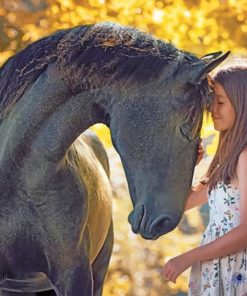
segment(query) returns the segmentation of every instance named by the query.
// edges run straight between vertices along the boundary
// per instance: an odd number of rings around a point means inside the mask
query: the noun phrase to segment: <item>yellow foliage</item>
[[[77,0],[47,0],[48,6],[34,12],[17,5],[15,9],[8,10],[4,5],[0,8],[0,15],[4,16],[11,26],[19,29],[24,32],[22,47],[37,38],[47,35],[53,31],[63,28],[91,22],[106,21],[113,21],[138,27],[143,30],[150,32],[163,39],[170,40],[177,46],[185,50],[191,50],[200,56],[210,51],[227,50],[231,49],[235,53],[246,53],[247,31],[247,0],[232,1],[207,0],[191,0],[187,1],[177,0],[162,1],[156,0],[130,0],[126,1],[114,0],[107,1],[103,0],[89,0],[85,1]],[[33,24],[36,28],[34,33],[29,30],[29,35],[26,35],[28,28],[23,28],[23,24]],[[38,19],[46,19],[46,25],[37,24]],[[36,29],[40,26],[40,30]]]
[[[102,142],[103,142],[104,146],[108,148],[112,146],[111,138],[110,134],[110,130],[108,129],[106,125],[102,124],[97,124],[91,127],[91,129],[98,135]]]
[[[9,50],[7,51],[6,51],[0,54],[0,64],[4,63],[6,60],[14,54],[14,52],[10,50]]]

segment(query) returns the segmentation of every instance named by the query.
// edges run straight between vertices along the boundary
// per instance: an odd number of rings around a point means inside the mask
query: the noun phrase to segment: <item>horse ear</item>
[[[211,54],[209,54],[205,56],[202,57],[201,60],[206,61],[206,66],[203,71],[204,73],[208,74],[210,72],[222,62],[227,58],[230,53],[230,51],[229,51],[224,54],[221,53],[223,52],[218,52]],[[208,57],[211,55],[212,57],[213,58]]]
[[[222,51],[218,51],[218,52],[207,54],[201,57],[200,59],[206,62],[208,61],[210,62],[215,59],[221,55],[222,55]]]
[[[194,82],[197,82],[206,78],[207,74],[210,72],[222,62],[227,58],[230,53],[230,51],[229,51],[224,54],[220,51],[219,52],[211,53],[204,56],[200,58],[200,62],[195,63],[197,64],[197,68],[199,65],[199,72],[198,70],[195,78],[194,76]]]

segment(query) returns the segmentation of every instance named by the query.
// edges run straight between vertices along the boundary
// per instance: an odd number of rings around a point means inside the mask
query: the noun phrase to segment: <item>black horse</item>
[[[80,134],[92,125],[99,122],[104,123],[110,128],[114,146],[120,154],[127,178],[134,208],[129,218],[133,231],[146,239],[155,239],[175,228],[183,213],[186,197],[190,188],[198,147],[198,136],[201,126],[203,111],[207,106],[209,90],[206,75],[228,55],[217,53],[205,56],[200,59],[189,53],[178,50],[174,46],[131,28],[109,23],[83,26],[58,32],[34,43],[8,60],[0,69],[0,294],[11,295],[15,292],[23,292],[18,295],[52,289],[60,296],[80,296],[100,295],[112,248],[113,235],[111,217],[111,188],[109,182],[109,168],[107,156],[96,136],[86,133],[77,139]]]

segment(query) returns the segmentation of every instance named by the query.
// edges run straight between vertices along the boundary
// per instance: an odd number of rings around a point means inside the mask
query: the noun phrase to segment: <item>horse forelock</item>
[[[195,92],[196,100],[192,101],[189,105],[186,121],[188,124],[192,126],[192,138],[193,138],[198,135],[201,129],[203,115],[205,112],[208,113],[208,107],[210,103],[211,97],[211,91],[206,78],[191,87],[195,88]]]

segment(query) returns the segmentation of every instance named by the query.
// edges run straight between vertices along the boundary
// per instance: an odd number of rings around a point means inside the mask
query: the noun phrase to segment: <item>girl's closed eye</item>
[[[225,99],[224,96],[220,95],[218,95],[217,98],[217,102],[218,104],[222,104],[225,103]]]

